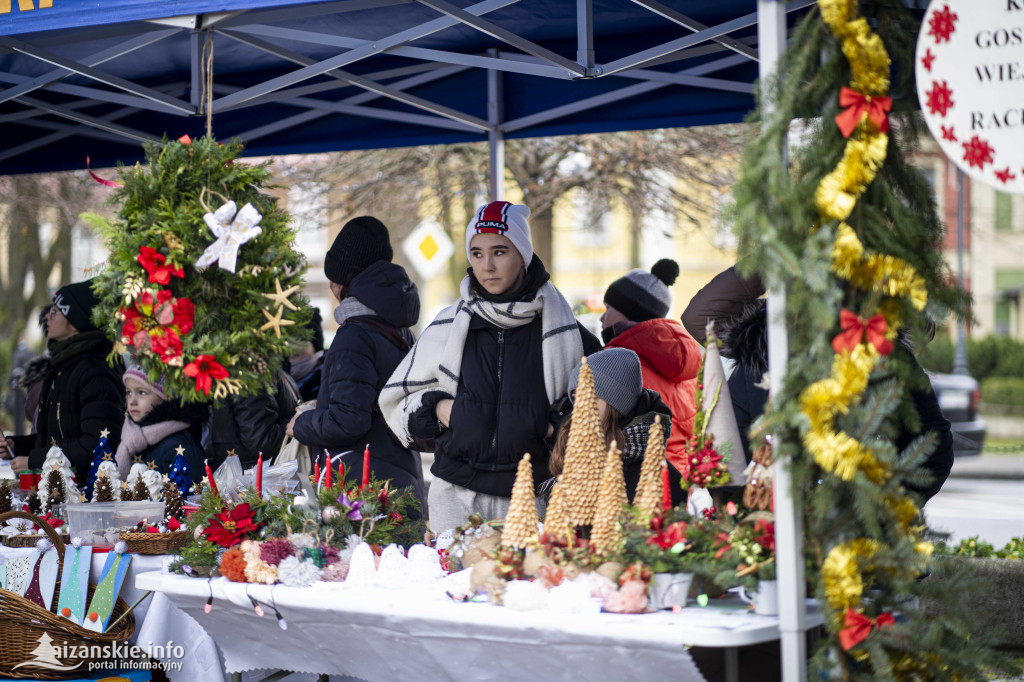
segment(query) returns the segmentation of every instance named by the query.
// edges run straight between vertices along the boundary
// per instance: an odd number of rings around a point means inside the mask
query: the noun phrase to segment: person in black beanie
[[[15,471],[41,467],[47,453],[53,443],[60,447],[75,469],[77,481],[85,481],[94,449],[101,435],[107,435],[112,452],[117,449],[124,412],[124,393],[120,378],[124,367],[111,367],[106,360],[114,345],[93,323],[92,314],[99,300],[92,288],[93,280],[64,285],[56,292],[47,322],[48,349],[51,357],[51,365],[42,385],[34,435],[12,437],[6,444],[14,458],[11,466]]]
[[[608,348],[624,348],[634,351],[640,358],[644,387],[657,392],[672,411],[672,430],[667,442],[667,457],[676,470],[686,470],[686,444],[692,435],[694,418],[697,410],[695,402],[696,379],[701,360],[701,347],[680,323],[666,318],[672,301],[670,289],[680,272],[677,262],[661,258],[649,271],[634,269],[610,284],[604,296],[606,311],[602,317],[602,336]]]
[[[425,510],[425,488],[419,454],[395,441],[377,406],[378,395],[415,340],[410,328],[419,320],[420,304],[417,288],[402,267],[392,263],[393,252],[387,227],[375,217],[363,216],[352,219],[343,226],[325,257],[324,268],[332,293],[340,302],[334,311],[334,319],[340,326],[324,359],[320,389],[315,409],[296,415],[287,426],[287,433],[310,447],[315,457],[326,451],[336,468],[338,460],[344,463],[348,482],[360,483],[364,447],[369,446],[371,471],[379,480],[391,480],[394,487],[411,487],[420,504],[420,513],[410,514],[410,518],[420,518]]]

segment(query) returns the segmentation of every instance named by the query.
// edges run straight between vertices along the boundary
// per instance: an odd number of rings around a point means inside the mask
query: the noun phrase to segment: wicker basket
[[[41,534],[24,534],[13,536],[3,536],[2,543],[4,546],[14,548],[34,548],[39,539],[45,536]],[[65,545],[70,543],[70,536],[66,534],[59,536]]]
[[[3,625],[3,644],[0,648],[0,676],[44,680],[58,680],[85,676],[89,674],[88,663],[107,659],[77,656],[80,652],[97,653],[92,647],[112,649],[114,644],[126,641],[135,631],[134,615],[130,613],[117,621],[129,608],[121,598],[116,601],[110,622],[116,625],[105,633],[95,633],[75,624],[12,592],[0,588],[0,621]],[[58,659],[62,670],[49,669],[34,665],[17,667],[23,663],[40,660],[37,651],[46,635],[51,640],[50,647],[63,647]],[[64,543],[55,531],[37,517],[25,512],[14,511],[0,515],[0,523],[10,518],[25,518],[41,526],[58,550],[60,569],[63,565]],[[90,599],[96,586],[89,585]],[[58,582],[54,602],[59,591]],[[64,657],[63,652],[72,654]]]
[[[148,555],[174,554],[185,545],[190,534],[186,531],[176,531],[164,533],[124,532],[119,533],[120,539],[126,542],[130,551],[134,553]]]

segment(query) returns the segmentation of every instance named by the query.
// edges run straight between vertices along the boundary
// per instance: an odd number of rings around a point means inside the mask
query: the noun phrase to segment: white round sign
[[[922,110],[930,130],[947,156],[968,175],[1005,192],[1024,193],[1024,0],[933,0],[926,12],[918,38],[915,64],[918,95]]]

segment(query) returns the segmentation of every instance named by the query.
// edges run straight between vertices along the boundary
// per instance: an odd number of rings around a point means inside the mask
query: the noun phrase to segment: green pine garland
[[[222,145],[207,137],[196,140],[145,144],[147,166],[118,167],[121,183],[110,201],[121,204],[114,226],[94,214],[85,217],[107,237],[112,257],[100,278],[101,304],[94,317],[118,340],[114,353],[130,352],[152,380],[162,380],[169,392],[189,402],[255,394],[275,386],[277,369],[299,341],[309,335],[304,326],[312,316],[307,299],[300,294],[306,262],[292,247],[295,232],[274,198],[261,192],[271,175],[267,164],[254,165],[237,160],[243,148],[237,141]],[[194,265],[216,238],[203,217],[230,201],[234,201],[239,212],[248,202],[263,216],[258,225],[262,232],[239,246],[234,274],[216,263],[201,269]],[[289,295],[272,298],[279,288]]]
[[[841,307],[862,314],[879,303],[874,293],[857,290],[837,278],[832,270],[832,248],[837,236],[837,222],[822,223],[815,202],[815,190],[841,159],[846,141],[834,123],[840,87],[850,83],[850,64],[816,9],[804,18],[780,66],[780,81],[769,85],[772,115],[758,113],[762,133],[748,145],[739,181],[733,190],[736,200],[734,219],[741,246],[741,271],[759,273],[769,289],[786,290],[789,359],[781,393],[774,395],[760,429],[775,434],[775,456],[791,461],[794,498],[804,504],[805,547],[810,583],[822,604],[828,603],[821,569],[828,552],[857,537],[877,542],[878,550],[867,559],[862,554],[855,570],[864,581],[860,606],[866,615],[898,614],[895,626],[873,629],[865,641],[847,650],[840,645],[843,616],[826,609],[826,632],[812,658],[811,678],[853,680],[987,680],[985,670],[1013,670],[1009,662],[966,633],[969,601],[954,585],[918,579],[924,569],[919,548],[911,537],[892,531],[900,521],[890,503],[903,482],[922,483],[928,478],[920,466],[934,447],[932,436],[919,437],[900,454],[893,441],[900,425],[920,426],[909,392],[918,387],[909,355],[897,350],[877,364],[866,391],[847,414],[836,417],[836,428],[871,446],[875,458],[893,470],[892,479],[877,485],[860,471],[849,482],[822,470],[801,442],[809,426],[799,399],[804,388],[829,376],[836,355],[830,343],[838,333]],[[895,256],[911,264],[927,285],[928,307],[920,312],[905,299],[883,299],[896,307],[911,339],[922,338],[927,321],[966,313],[966,294],[948,284],[952,279],[937,247],[943,232],[926,179],[905,160],[922,128],[915,109],[913,56],[919,21],[899,0],[878,0],[861,4],[858,9],[881,38],[894,66],[890,91],[895,95],[885,161],[847,220],[868,251]],[[811,123],[811,136],[787,164],[784,154],[791,120],[803,118]],[[921,596],[939,599],[948,606],[943,618],[927,617],[909,604]]]

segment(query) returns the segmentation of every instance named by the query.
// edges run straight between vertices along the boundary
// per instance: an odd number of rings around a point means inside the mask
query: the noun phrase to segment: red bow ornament
[[[887,96],[873,96],[865,95],[843,85],[840,92],[839,103],[845,110],[835,117],[836,124],[845,138],[849,138],[863,117],[866,113],[879,132],[886,133],[889,128],[888,113],[892,107],[892,98]]]
[[[883,627],[894,625],[895,621],[892,615],[884,612],[875,619],[870,618],[849,608],[845,615],[845,623],[846,627],[838,633],[843,650],[849,650],[867,638],[873,626],[879,629]]]
[[[884,336],[887,327],[884,317],[879,313],[867,320],[844,308],[840,314],[840,326],[843,331],[833,339],[832,344],[834,350],[837,354],[845,350],[853,350],[865,335],[869,341],[881,355],[887,355],[893,350],[893,343]]]

